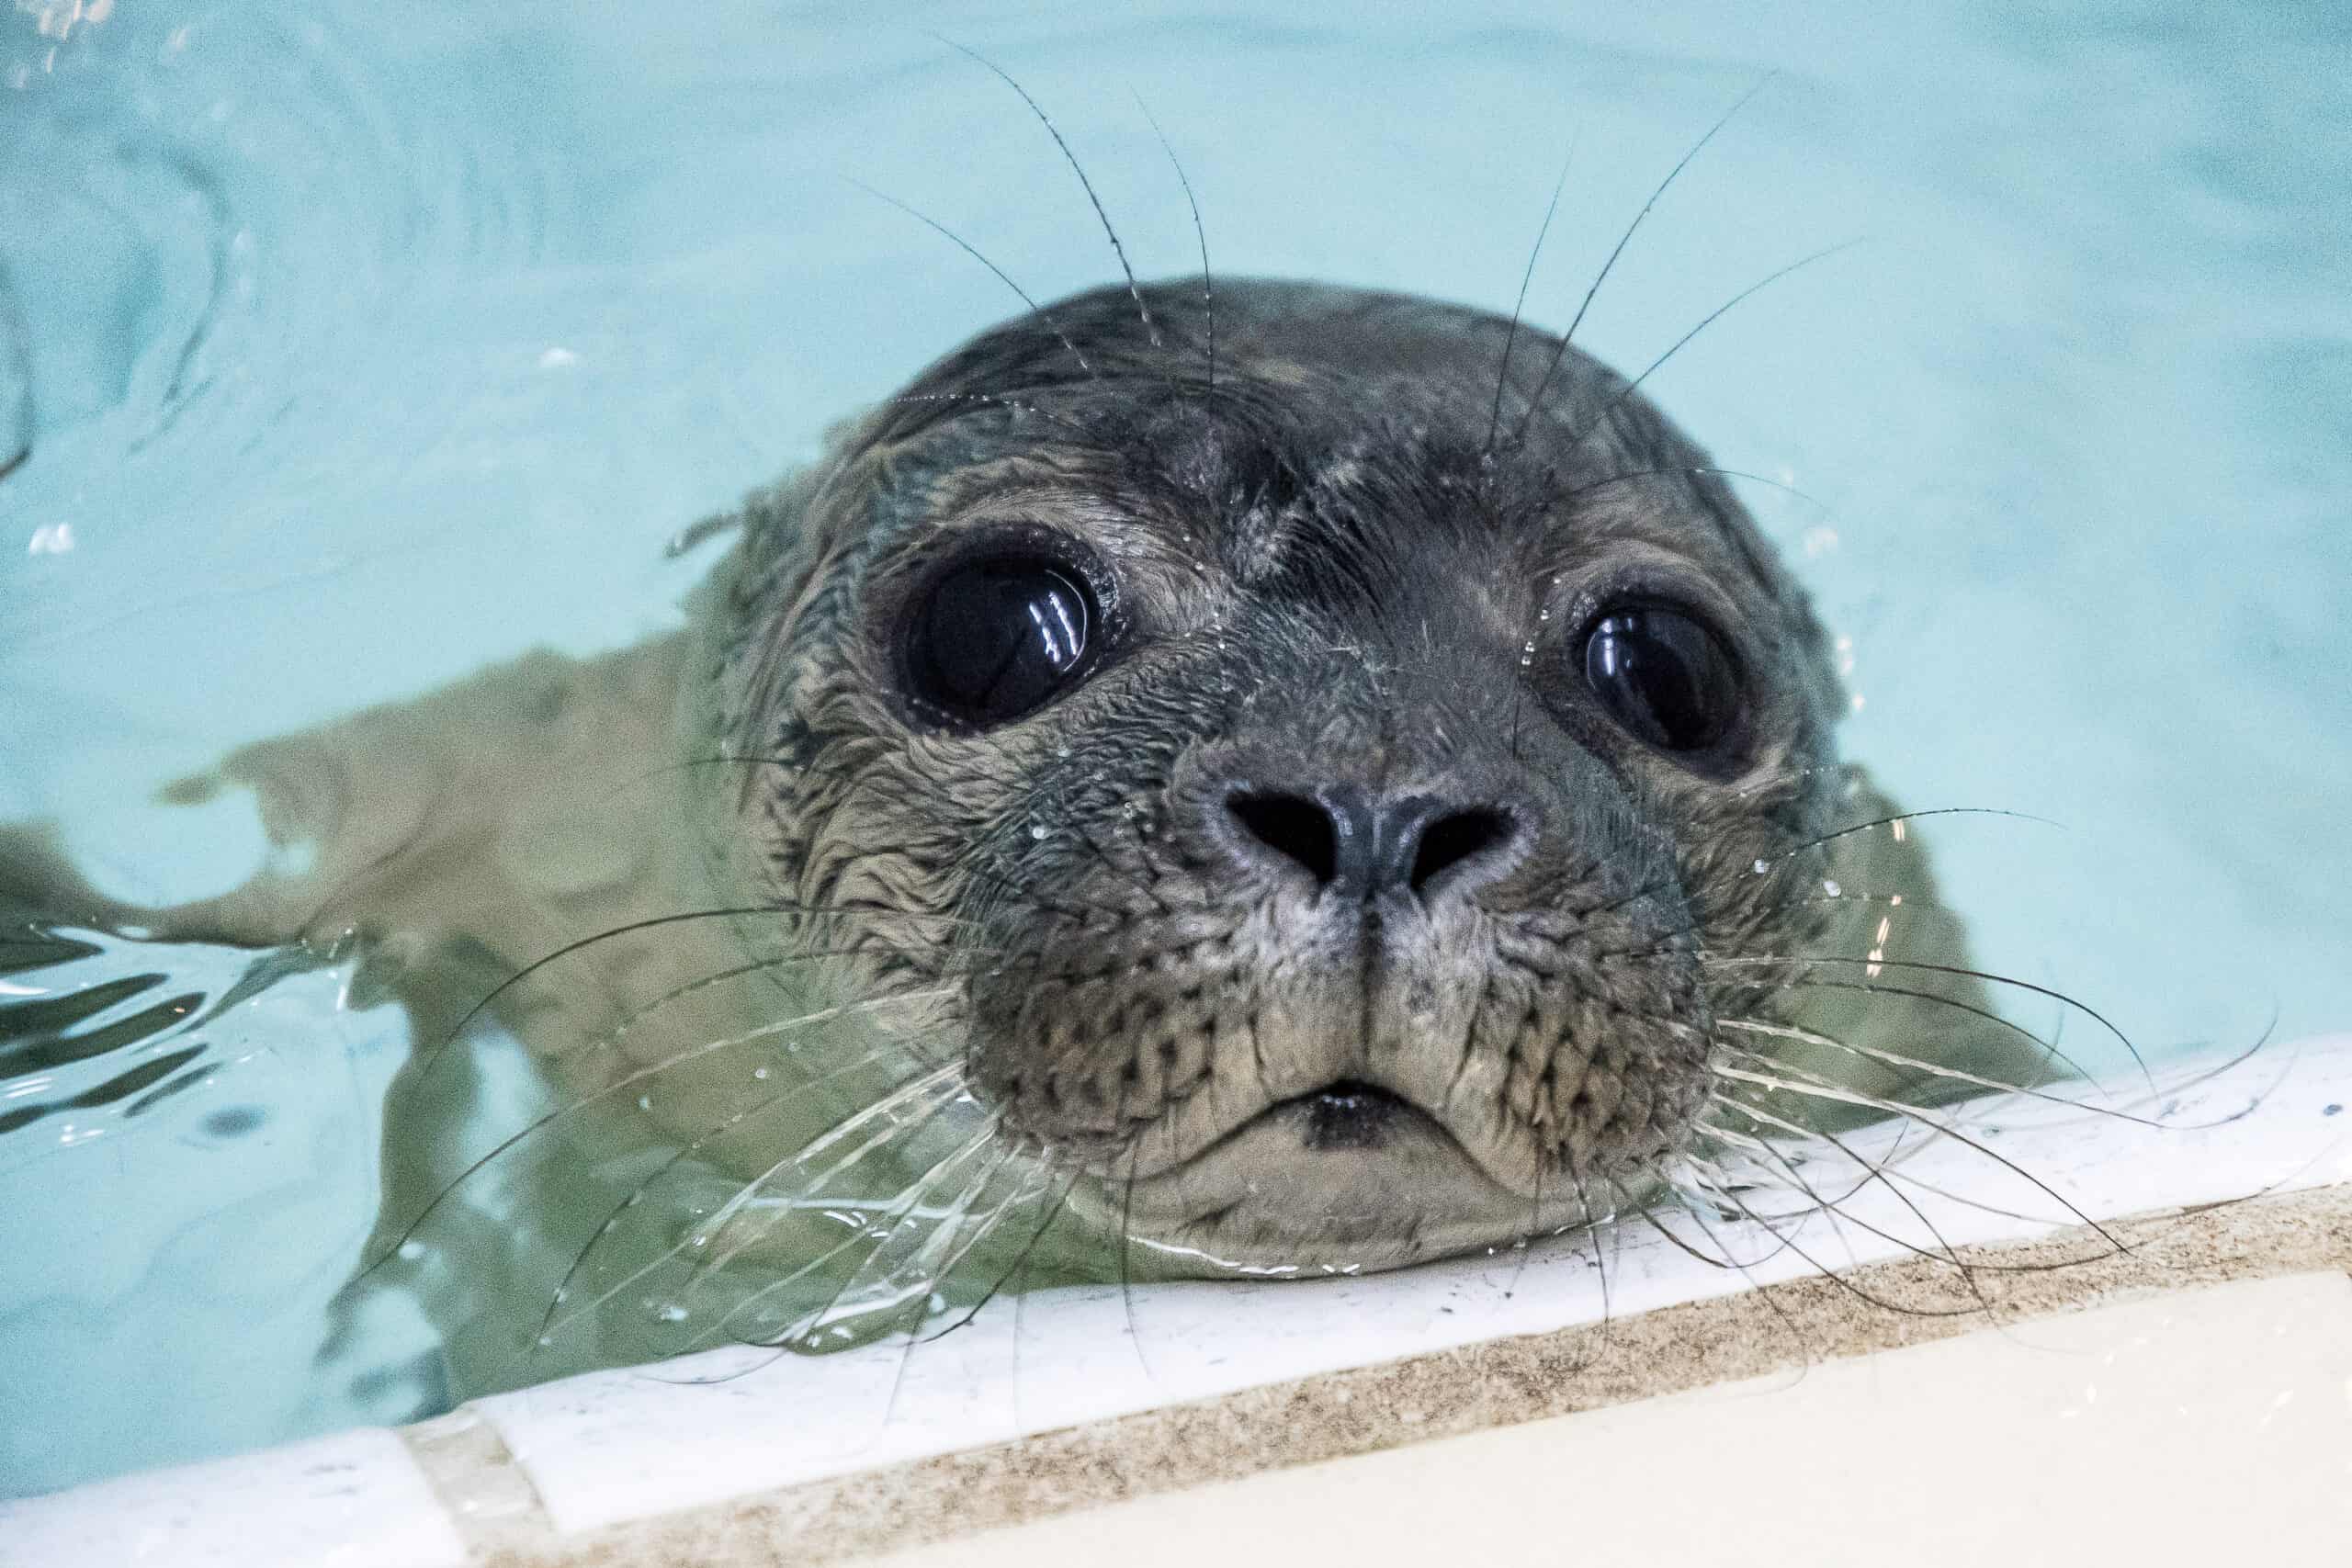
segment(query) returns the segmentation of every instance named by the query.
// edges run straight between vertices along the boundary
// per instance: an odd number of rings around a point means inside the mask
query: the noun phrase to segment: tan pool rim
[[[2146,1213],[2103,1225],[2120,1250],[2085,1226],[2030,1242],[1959,1248],[1974,1268],[1966,1285],[1946,1261],[1912,1258],[1667,1307],[1602,1324],[1469,1345],[1351,1370],[1333,1371],[571,1533],[559,1533],[524,1472],[490,1422],[466,1409],[401,1431],[475,1562],[489,1568],[721,1568],[839,1562],[1153,1494],[1582,1411],[1956,1336],[1980,1328],[2229,1281],[2352,1269],[2352,1184]]]

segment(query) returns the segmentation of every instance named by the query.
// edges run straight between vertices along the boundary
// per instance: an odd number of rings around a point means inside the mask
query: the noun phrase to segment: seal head
[[[1391,1267],[1597,1218],[1653,1183],[1707,1111],[1713,1019],[1760,1006],[1772,974],[1705,960],[1792,953],[1808,931],[1797,851],[1829,828],[1838,783],[1829,734],[1841,700],[1820,626],[1706,457],[1620,377],[1562,342],[1485,313],[1421,299],[1294,283],[1220,281],[1211,307],[1194,282],[1085,294],[978,336],[854,429],[816,474],[754,513],[721,622],[720,725],[727,744],[759,760],[723,829],[727,850],[863,996],[906,998],[906,1026],[954,1059],[1007,1140],[1073,1178],[1073,1207],[1190,1271]]]

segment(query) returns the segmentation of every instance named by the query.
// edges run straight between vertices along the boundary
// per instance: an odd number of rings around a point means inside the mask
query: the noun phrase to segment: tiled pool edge
[[[677,1364],[574,1378],[484,1400],[411,1428],[355,1430],[256,1454],[121,1478],[0,1506],[0,1568],[162,1562],[196,1568],[652,1568],[840,1561],[1237,1477],[1608,1406],[1970,1333],[1986,1315],[1905,1316],[1870,1299],[1972,1307],[1948,1263],[1905,1258],[1891,1237],[1853,1230],[1812,1245],[1859,1262],[1827,1281],[1793,1258],[1754,1258],[1760,1292],[1627,1221],[1612,1236],[1605,1276],[1591,1255],[1556,1247],[1379,1277],[1290,1283],[1052,1292],[1029,1299],[1027,1359],[1018,1314],[944,1339],[910,1362],[887,1347],[786,1363],[762,1378],[715,1352],[700,1387]],[[1933,1139],[1903,1164],[1917,1219],[1997,1270],[1975,1274],[2003,1324],[2230,1281],[2352,1270],[2352,1034],[2285,1046],[2233,1074],[2198,1073],[2162,1096],[2163,1136],[2138,1116],[2064,1115],[2030,1100],[1981,1102],[1971,1140]],[[2127,1247],[2117,1253],[2088,1225],[2055,1229],[1997,1206],[1996,1190],[1947,1201],[2023,1159]],[[1839,1197],[1849,1222],[1904,1224],[1884,1182]]]
[[[1805,1280],[1657,1310],[1613,1323],[1475,1344],[1360,1369],[1329,1372],[1005,1442],[739,1496],[728,1501],[562,1536],[535,1506],[508,1511],[468,1502],[529,1488],[525,1477],[496,1477],[475,1467],[483,1450],[452,1437],[470,1417],[466,1412],[403,1432],[482,1568],[729,1568],[840,1562],[1154,1493],[1795,1369],[1810,1357],[1842,1358],[1955,1337],[1985,1325],[1984,1314],[1912,1316],[1869,1303],[1848,1287],[1895,1302],[1950,1292],[1948,1268],[1913,1259],[1867,1267],[1837,1282]],[[2352,1184],[2110,1221],[2130,1250],[2046,1271],[1979,1274],[2002,1322],[2012,1322],[2201,1285],[2323,1271],[2352,1272]],[[1973,1260],[2023,1265],[2075,1258],[2091,1233],[2086,1229],[2030,1242],[1962,1249]]]

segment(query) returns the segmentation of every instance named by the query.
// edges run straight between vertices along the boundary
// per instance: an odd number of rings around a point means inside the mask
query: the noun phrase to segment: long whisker
[[[560,1280],[538,1327],[539,1344],[546,1345],[555,1326],[555,1314],[564,1304],[582,1269],[629,1211],[639,1206],[652,1188],[674,1168],[747,1122],[786,1106],[831,1082],[874,1065],[898,1051],[898,1046],[883,1046],[816,1077],[786,1088],[732,1113],[672,1153],[617,1203],[613,1205]],[[614,1287],[617,1291],[640,1279],[678,1252],[674,1250]],[[591,1311],[610,1298],[609,1293],[585,1309]]]
[[[1179,179],[1189,206],[1201,257],[1202,294],[1205,322],[1205,380],[1212,392],[1216,386],[1216,324],[1213,282],[1204,222],[1195,195],[1186,172],[1163,130],[1138,93],[1135,95],[1137,107],[1152,129]]]
[[[2053,827],[2062,825],[2026,812],[1987,807],[1940,807],[1897,813],[1847,826],[1797,843],[1760,863],[1763,870],[1771,870],[1803,854],[1846,837],[1883,827],[1890,827],[1898,840],[1905,836],[1909,823],[1929,818],[1965,815],[2017,818]],[[1593,910],[1593,914],[1607,914],[1676,886],[1670,877],[1646,884]],[[1777,777],[1736,792],[1743,799],[1761,789],[1783,785],[1789,780]],[[1799,771],[1793,777],[1799,779],[1812,776],[1817,770],[1809,768]]]
[[[920,221],[951,242],[981,265],[1013,291],[1035,317],[1043,321],[1084,373],[1091,377],[1099,375],[1052,314],[997,264],[957,233],[914,207],[851,175],[843,175],[840,177],[861,190]]]
[[[1750,1222],[1780,1238],[1788,1249],[1813,1268],[1818,1277],[1838,1289],[1877,1309],[1905,1315],[1938,1317],[1973,1315],[1983,1309],[1977,1307],[1929,1308],[1894,1302],[1866,1289],[1826,1265],[1796,1243],[1792,1235],[1781,1231],[1737,1195],[1726,1192],[1722,1195]]]
[[[970,1325],[1016,1275],[1024,1275],[1035,1250],[1060,1215],[1066,1212],[1069,1196],[1084,1172],[1074,1167],[1058,1192],[1046,1207],[1045,1216],[1007,1268],[999,1274],[967,1312],[930,1337],[933,1340]],[[1050,1173],[1053,1162],[1048,1158],[1038,1168]],[[1016,1325],[1014,1349],[1017,1357],[1018,1333]],[[1016,1292],[1016,1312],[1020,1292]]]
[[[1551,492],[1556,502],[1571,502],[1602,490],[1645,479],[1674,478],[1701,474],[1749,480],[1786,493],[1826,513],[1832,511],[1827,502],[1795,486],[1769,476],[1717,465],[1691,465],[1684,464],[1623,470],[1564,490]]]
[[[2000,1093],[2022,1095],[2081,1110],[2084,1102],[2027,1086],[2004,1082],[1873,1046],[1859,1046],[1839,1039],[1792,1026],[1755,1020],[1724,1018],[1716,1021],[1720,1027],[1823,1046],[1914,1072],[1923,1077],[1930,1077],[1966,1084]],[[2124,1121],[2153,1127],[2161,1123],[2118,1110],[2090,1108]]]
[[[903,1190],[882,1212],[879,1217],[888,1231],[921,1205],[942,1178],[998,1138],[999,1119],[991,1117],[978,1133],[937,1159]],[[877,1245],[869,1224],[861,1224],[847,1239],[788,1273],[771,1281],[736,1304],[688,1348],[702,1348],[728,1333],[728,1326],[748,1308],[804,1278],[857,1247]],[[798,1325],[776,1337],[779,1345],[802,1340],[804,1348],[818,1348],[809,1342],[820,1325],[805,1316]],[[822,1310],[829,1311],[839,1295],[838,1291]]]
[[[1159,331],[1145,302],[1123,245],[1092,184],[1077,157],[1048,114],[1028,90],[994,62],[967,46],[934,31],[929,36],[976,61],[1001,80],[1019,96],[1053,139],[1068,164],[1078,178],[1114,251],[1152,347],[1161,347]]]
[[[905,1089],[892,1092],[899,1106],[919,1105],[922,1112],[911,1122],[896,1122],[896,1111],[887,1100],[851,1115],[805,1147],[779,1158],[753,1179],[741,1185],[698,1230],[704,1236],[718,1240],[736,1228],[734,1221],[771,1189],[783,1171],[823,1156],[880,1120],[887,1124],[794,1190],[797,1202],[805,1202],[824,1192],[834,1179],[857,1167],[866,1156],[898,1140],[910,1137],[968,1091],[959,1062],[949,1061],[906,1087],[924,1086],[923,1093],[909,1096]],[[693,1285],[721,1270],[760,1241],[763,1232],[746,1227],[751,1233],[710,1249],[694,1269]]]
[[[706,919],[745,917],[779,911],[777,905],[757,904],[684,911],[628,922],[566,943],[517,969],[466,1010],[451,1028],[447,1038],[424,1057],[417,1067],[419,1077],[429,1075],[443,1055],[461,1038],[472,1022],[516,986],[554,963],[597,943],[636,932]]]
[[[954,987],[942,987],[899,996],[879,996],[826,1008],[697,1045],[641,1067],[538,1117],[500,1142],[441,1190],[401,1235],[394,1249],[413,1236],[458,1186],[487,1165],[552,1125],[687,1062],[784,1034],[810,1025],[899,1001],[932,999],[954,994]]]
[[[1613,1290],[1601,1236],[1603,1229],[1612,1229],[1613,1211],[1604,1219],[1601,1209],[1593,1202],[1590,1188],[1571,1155],[1564,1159],[1567,1176],[1586,1219],[1582,1235],[1592,1245],[1594,1268],[1601,1298],[1600,1329],[1590,1354],[1579,1359],[1572,1370],[1578,1371],[1597,1362],[1611,1347],[1613,1325]]]
[[[1797,1347],[1801,1357],[1809,1361],[1815,1350],[1801,1330],[1792,1314],[1770,1292],[1759,1288],[1750,1266],[1730,1256],[1727,1248],[1722,1258],[1710,1257],[1661,1222],[1647,1202],[1635,1206],[1651,1229],[1678,1248],[1706,1266],[1736,1269],[1747,1282],[1753,1298],[1760,1301],[1776,1315]],[[1691,1210],[1688,1196],[1669,1187],[1687,1213]],[[1721,1241],[1693,1213],[1692,1218],[1720,1247]]]
[[[1512,355],[1532,276],[1553,220],[1573,162],[1577,135],[1573,133],[1533,244],[1525,264],[1500,358],[1490,416],[1489,427],[1482,450],[1482,458],[1492,454],[1499,424],[1499,416]]]
[[[551,1335],[600,1308],[624,1290],[715,1235],[766,1181],[789,1165],[820,1155],[870,1125],[927,1098],[934,1101],[916,1122],[889,1126],[819,1176],[811,1187],[812,1191],[878,1147],[920,1127],[960,1089],[960,1067],[951,1066],[936,1069],[883,1098],[768,1168],[760,1180],[746,1185],[708,1222],[695,1226],[676,1243],[581,1307],[543,1323],[542,1337]],[[832,1257],[831,1253],[779,1281],[787,1284]],[[699,1269],[688,1283],[689,1290],[703,1277]]]
[[[1768,73],[1737,99],[1677,162],[1657,186],[1623,233],[1586,292],[1528,401],[1528,406],[1513,434],[1512,445],[1521,445],[1545,393],[1594,299],[1652,209],[1685,169],[1712,141],[1773,78]]]
[[[1533,1249],[1532,1246],[1541,1224],[1541,1208],[1545,1161],[1538,1158],[1536,1165],[1526,1234],[1516,1244],[1517,1260],[1502,1293],[1505,1300],[1513,1299]]]
[[[838,1337],[845,1321],[886,1314],[902,1304],[910,1306],[918,1327],[937,1282],[989,1232],[986,1224],[959,1247],[956,1241],[970,1212],[1003,1166],[1016,1156],[1014,1145],[1000,1137],[1001,1117],[986,1123],[983,1163],[935,1217],[922,1213],[920,1201],[896,1220],[822,1306],[806,1316],[792,1336],[807,1349],[821,1349],[821,1333],[829,1328]],[[920,1337],[910,1330],[905,1352],[910,1356]],[[902,1354],[899,1374],[902,1378],[907,1359]],[[865,1299],[869,1292],[879,1292],[870,1305]]]
[[[1121,1295],[1130,1343],[1147,1382],[1157,1382],[1146,1350],[1134,1306],[1131,1258],[1134,1239],[1132,1208],[1140,1149],[1140,1139],[1130,1143],[1127,1174],[1123,1187],[1117,1251]],[[1123,1081],[1118,1120],[1124,1126],[1126,1089]]]
[[[1947,975],[2023,990],[2060,1003],[2088,1017],[2125,1047],[2152,1093],[2155,1087],[2153,1075],[2140,1051],[2120,1028],[2098,1010],[2062,992],[2024,980],[1969,967],[1918,961],[1860,958],[1818,954],[1776,955],[1743,955],[1707,956],[1701,961],[1713,966],[1728,968],[1763,964],[1838,964]]]
[[[2126,1244],[2054,1188],[2003,1155],[1960,1131],[1957,1126],[1914,1108],[1835,1086],[1778,1061],[1770,1075],[1719,1063],[1712,1070],[1718,1076],[1768,1089],[1777,1089],[1811,1097],[1868,1108],[1907,1118],[1956,1141],[2012,1172],[2062,1205],[2067,1212],[2120,1252],[2129,1250]]]
[[[1949,1263],[1964,1273],[1975,1271],[2029,1274],[2077,1267],[2110,1255],[2101,1249],[2078,1258],[2027,1262],[1962,1259],[1954,1247],[1894,1183],[1899,1177],[1922,1191],[1957,1202],[1963,1202],[1898,1168],[1895,1162],[1871,1159],[1828,1132],[1808,1129],[1768,1115],[1761,1117],[1806,1140],[1826,1142],[1868,1175],[1853,1190],[1876,1181],[1915,1215],[1935,1238],[1942,1253],[1922,1248],[1847,1213],[1845,1219],[1922,1257]],[[1852,1197],[1850,1192],[1833,1201],[1824,1201],[1824,1209],[1843,1214],[1838,1206]],[[1745,1114],[1753,1114],[1756,1108],[1744,1101],[1727,1100]],[[1773,1158],[1785,1165],[1788,1156],[1773,1147]]]
[[[1712,1144],[1735,1150],[1758,1166],[1777,1168],[1793,1162],[1792,1156],[1774,1147],[1769,1140],[1756,1134],[1737,1132],[1714,1121],[1702,1122],[1696,1131]],[[1807,1187],[1808,1195],[1815,1198],[1812,1209],[1826,1209],[1848,1201],[1871,1183],[1878,1167],[1865,1166],[1865,1174],[1834,1200],[1823,1198]],[[1750,1102],[1734,1098],[1719,1098],[1717,1102],[1733,1106],[1746,1115],[1751,1109]],[[1801,1134],[1807,1143],[1815,1141],[1817,1135],[1809,1130]],[[1909,1124],[1897,1122],[1907,1132]],[[1895,1163],[1891,1156],[1884,1165]],[[1760,1120],[1750,1114],[1751,1122]]]
[[[882,1424],[887,1427],[894,1414],[909,1367],[918,1348],[939,1337],[921,1334],[922,1323],[931,1309],[930,1303],[971,1252],[992,1234],[1004,1216],[1034,1191],[1039,1191],[1050,1181],[1035,1168],[1024,1171],[1023,1185],[1012,1195],[986,1212],[961,1245],[951,1247],[907,1295],[910,1323],[889,1393],[885,1403]],[[965,1211],[1014,1151],[1009,1146],[1001,1151],[962,1207]],[[949,1235],[963,1223],[960,1216],[942,1226],[943,1232]]]
[[[1989,1314],[1995,1304],[1984,1294],[1971,1268],[1917,1202],[1896,1187],[1884,1172],[1828,1133],[1817,1133],[1733,1097],[1717,1093],[1710,1097],[1758,1122],[1801,1138],[1816,1138],[1830,1145],[1867,1173],[1866,1184],[1875,1182],[1894,1197],[1928,1232],[1937,1244],[1937,1248],[1925,1247],[1842,1209],[1843,1199],[1834,1202],[1823,1197],[1804,1176],[1787,1154],[1765,1141],[1768,1155],[1790,1182],[1814,1201],[1817,1209],[1835,1222],[1839,1218],[1924,1259],[1948,1265],[1960,1274],[1975,1303]]]
[[[1842,242],[1787,264],[1730,298],[1697,322],[1621,389],[1574,434],[1570,440],[1579,442],[1604,426],[1611,414],[1635,395],[1640,387],[1709,326],[1761,290],[1798,271],[1862,243],[1859,239]]]
[[[1753,1283],[1753,1270],[1791,1248],[1787,1237],[1772,1227],[1758,1224],[1752,1226],[1771,1238],[1770,1248],[1760,1257],[1742,1262],[1736,1259],[1731,1247],[1707,1222],[1701,1204],[1714,1207],[1718,1217],[1728,1222],[1742,1218],[1742,1209],[1735,1204],[1733,1189],[1725,1183],[1702,1185],[1695,1194],[1677,1185],[1673,1190],[1684,1211],[1717,1247]],[[1752,1221],[1757,1217],[1749,1212],[1746,1217]]]

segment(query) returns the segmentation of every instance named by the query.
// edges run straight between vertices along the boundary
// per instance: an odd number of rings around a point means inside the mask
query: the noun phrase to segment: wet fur
[[[1512,321],[1426,300],[1291,283],[1222,281],[1212,311],[1193,282],[1080,296],[985,333],[841,434],[817,468],[752,498],[684,634],[591,662],[536,655],[429,696],[243,750],[181,795],[251,787],[273,841],[315,846],[312,867],[171,911],[109,906],[25,834],[5,860],[47,916],[194,940],[358,953],[363,988],[408,1009],[421,1049],[388,1105],[379,1281],[418,1292],[449,1343],[444,1398],[584,1364],[736,1337],[834,1343],[1012,1280],[1124,1276],[1137,1243],[1159,1272],[1395,1264],[1570,1225],[1670,1190],[1733,1097],[1812,1127],[1854,1112],[1724,1076],[1759,1058],[1874,1098],[1952,1089],[1895,1061],[1956,1063],[1990,1082],[2038,1082],[2048,1058],[1989,1011],[1913,838],[1869,823],[1894,815],[1833,745],[1843,701],[1818,622],[1707,457],[1611,370]],[[1102,558],[1110,660],[1040,715],[979,736],[942,729],[908,704],[894,664],[899,608],[943,551],[996,528],[1054,529]],[[1345,924],[1308,891],[1234,871],[1216,803],[1236,778],[1290,778],[1306,760],[1376,789],[1506,803],[1515,859],[1473,895],[1396,905]],[[1733,764],[1691,768],[1645,750],[1590,704],[1567,650],[1598,604],[1629,590],[1705,604],[1748,673],[1752,733]],[[1370,1079],[1424,1108],[1467,1160],[1382,1165],[1378,1139],[1312,1140],[1274,1108],[1329,1083]],[[551,1111],[484,1150],[467,1058],[493,1023],[524,1043],[546,1080]],[[827,1202],[876,1220],[855,1247],[823,1214]],[[695,1303],[675,1334],[662,1306]]]

